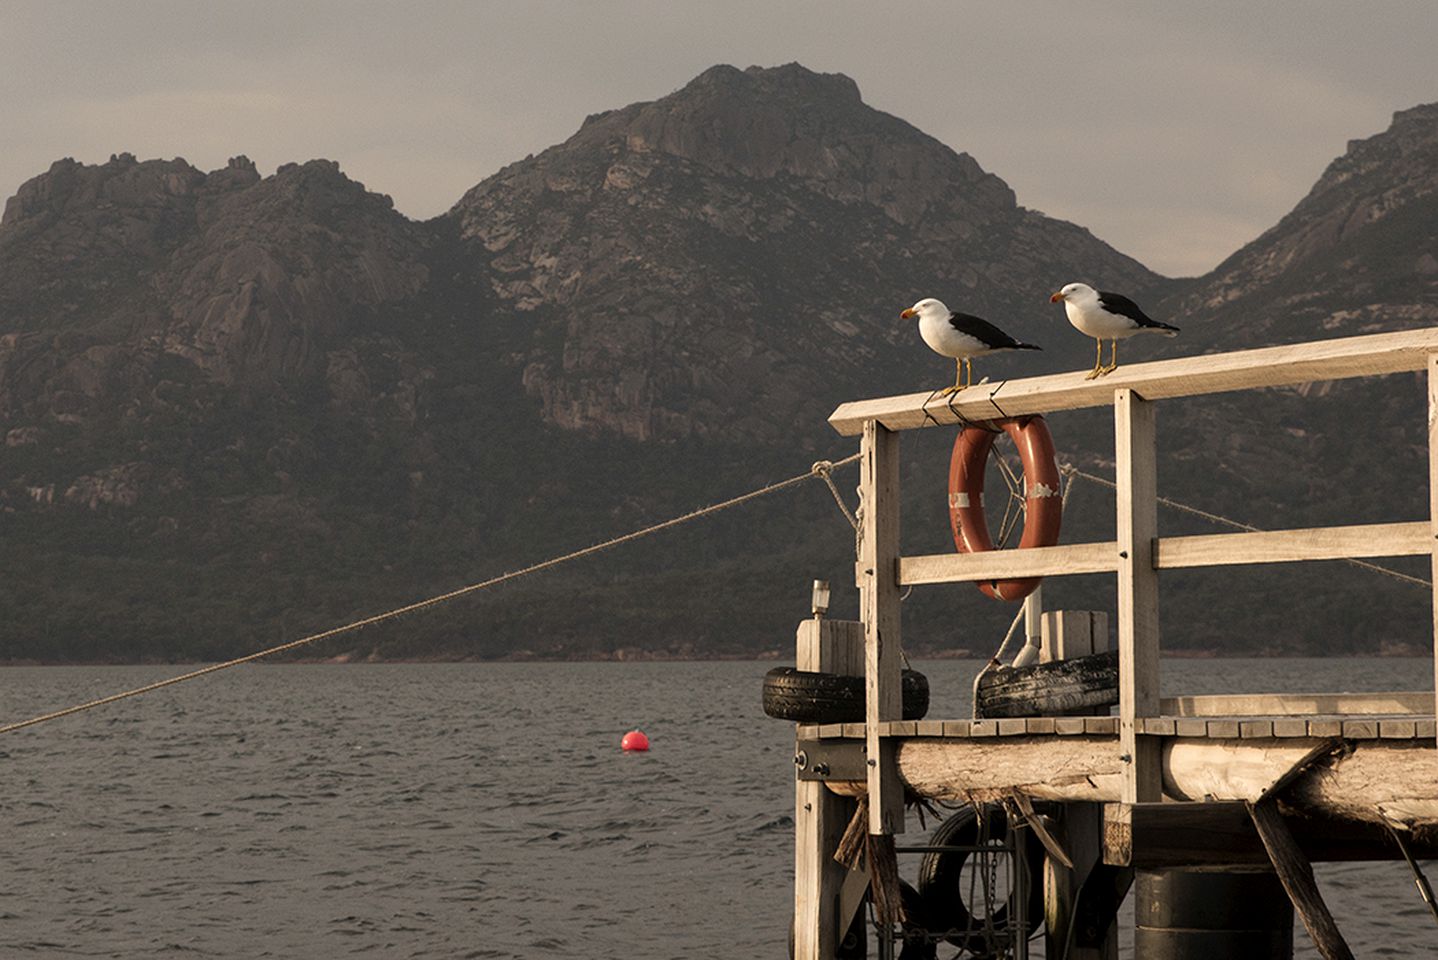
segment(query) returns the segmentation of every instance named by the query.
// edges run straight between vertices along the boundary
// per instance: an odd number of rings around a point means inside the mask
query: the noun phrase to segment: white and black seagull
[[[1117,366],[1117,341],[1141,333],[1156,333],[1171,337],[1178,335],[1180,328],[1149,318],[1134,301],[1120,294],[1096,290],[1087,284],[1076,282],[1068,284],[1050,297],[1051,302],[1064,302],[1068,320],[1077,330],[1096,339],[1097,353],[1095,367],[1085,379],[1093,379],[1113,371]],[[1107,367],[1102,365],[1102,342],[1108,339],[1112,345],[1112,361]]]
[[[1018,341],[982,318],[968,314],[951,311],[942,301],[927,297],[900,313],[903,319],[917,318],[920,335],[926,344],[938,354],[954,358],[957,364],[955,385],[942,389],[940,396],[948,396],[972,385],[972,358],[1004,350],[1039,350],[1038,346]]]

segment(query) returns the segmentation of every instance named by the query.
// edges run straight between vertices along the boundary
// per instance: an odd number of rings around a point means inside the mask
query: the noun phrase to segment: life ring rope
[[[951,525],[957,549],[964,554],[995,550],[983,509],[985,471],[992,446],[1000,431],[1008,435],[1016,444],[1023,469],[1024,527],[1018,549],[1057,545],[1061,528],[1063,505],[1061,478],[1052,438],[1041,415],[996,420],[984,426],[968,425],[957,436],[950,463],[948,499]],[[1039,577],[978,582],[980,590],[992,598],[1010,601],[1022,600],[1036,589],[1043,579]]]

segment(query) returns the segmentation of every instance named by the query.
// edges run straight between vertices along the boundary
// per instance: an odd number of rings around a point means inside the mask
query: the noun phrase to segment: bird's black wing
[[[989,322],[977,316],[952,311],[948,322],[958,331],[979,340],[992,349],[1015,349],[1034,348],[1033,345],[1021,343]]]
[[[1126,317],[1132,320],[1140,327],[1147,327],[1178,331],[1176,327],[1150,318],[1144,312],[1133,300],[1120,294],[1104,291],[1098,291],[1100,305],[1108,312]]]

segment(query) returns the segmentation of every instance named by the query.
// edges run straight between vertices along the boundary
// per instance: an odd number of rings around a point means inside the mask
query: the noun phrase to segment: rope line
[[[838,508],[852,527],[856,530],[859,528],[859,522],[856,516],[849,509],[832,478],[832,472],[836,465],[828,461],[818,461],[811,466],[811,473],[824,481]],[[847,460],[840,462],[840,466],[860,456],[857,454]]]
[[[491,587],[576,560],[745,503],[796,485],[814,477],[827,478],[831,470],[858,461],[862,454],[855,454],[836,462],[819,461],[807,472],[608,540],[441,594],[227,661],[211,665],[183,674],[28,719],[0,726],[1,735],[157,690],[376,624],[398,618]]]
[[[1156,498],[1158,502],[1170,508],[1202,518],[1213,523],[1248,532],[1266,532],[1261,528],[1250,525],[1160,496]],[[1409,575],[1385,566],[1354,558],[1342,558],[1344,562],[1356,567],[1378,573],[1400,581],[1423,587],[1432,587],[1432,580]],[[1063,464],[1061,471],[1072,476],[1082,477],[1112,489],[1117,490],[1117,484],[1111,480],[1079,470],[1071,464]]]

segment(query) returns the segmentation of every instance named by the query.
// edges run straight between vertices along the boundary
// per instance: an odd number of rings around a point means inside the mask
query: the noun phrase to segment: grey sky
[[[869,104],[901,117],[973,157],[1016,189],[1020,203],[1081,224],[1156,270],[1174,275],[1203,272],[1277,220],[1301,197],[1346,141],[1386,129],[1392,111],[1438,99],[1438,9],[1431,0],[1274,2],[862,3],[641,0],[614,2],[267,2],[0,0],[0,192],[6,196],[61,156],[97,163],[122,150],[143,158],[181,156],[206,170],[244,152],[267,173],[280,163],[326,156],[415,218],[433,216],[498,167],[567,138],[588,113],[663,96],[714,63],[773,65],[790,61],[855,78]]]

